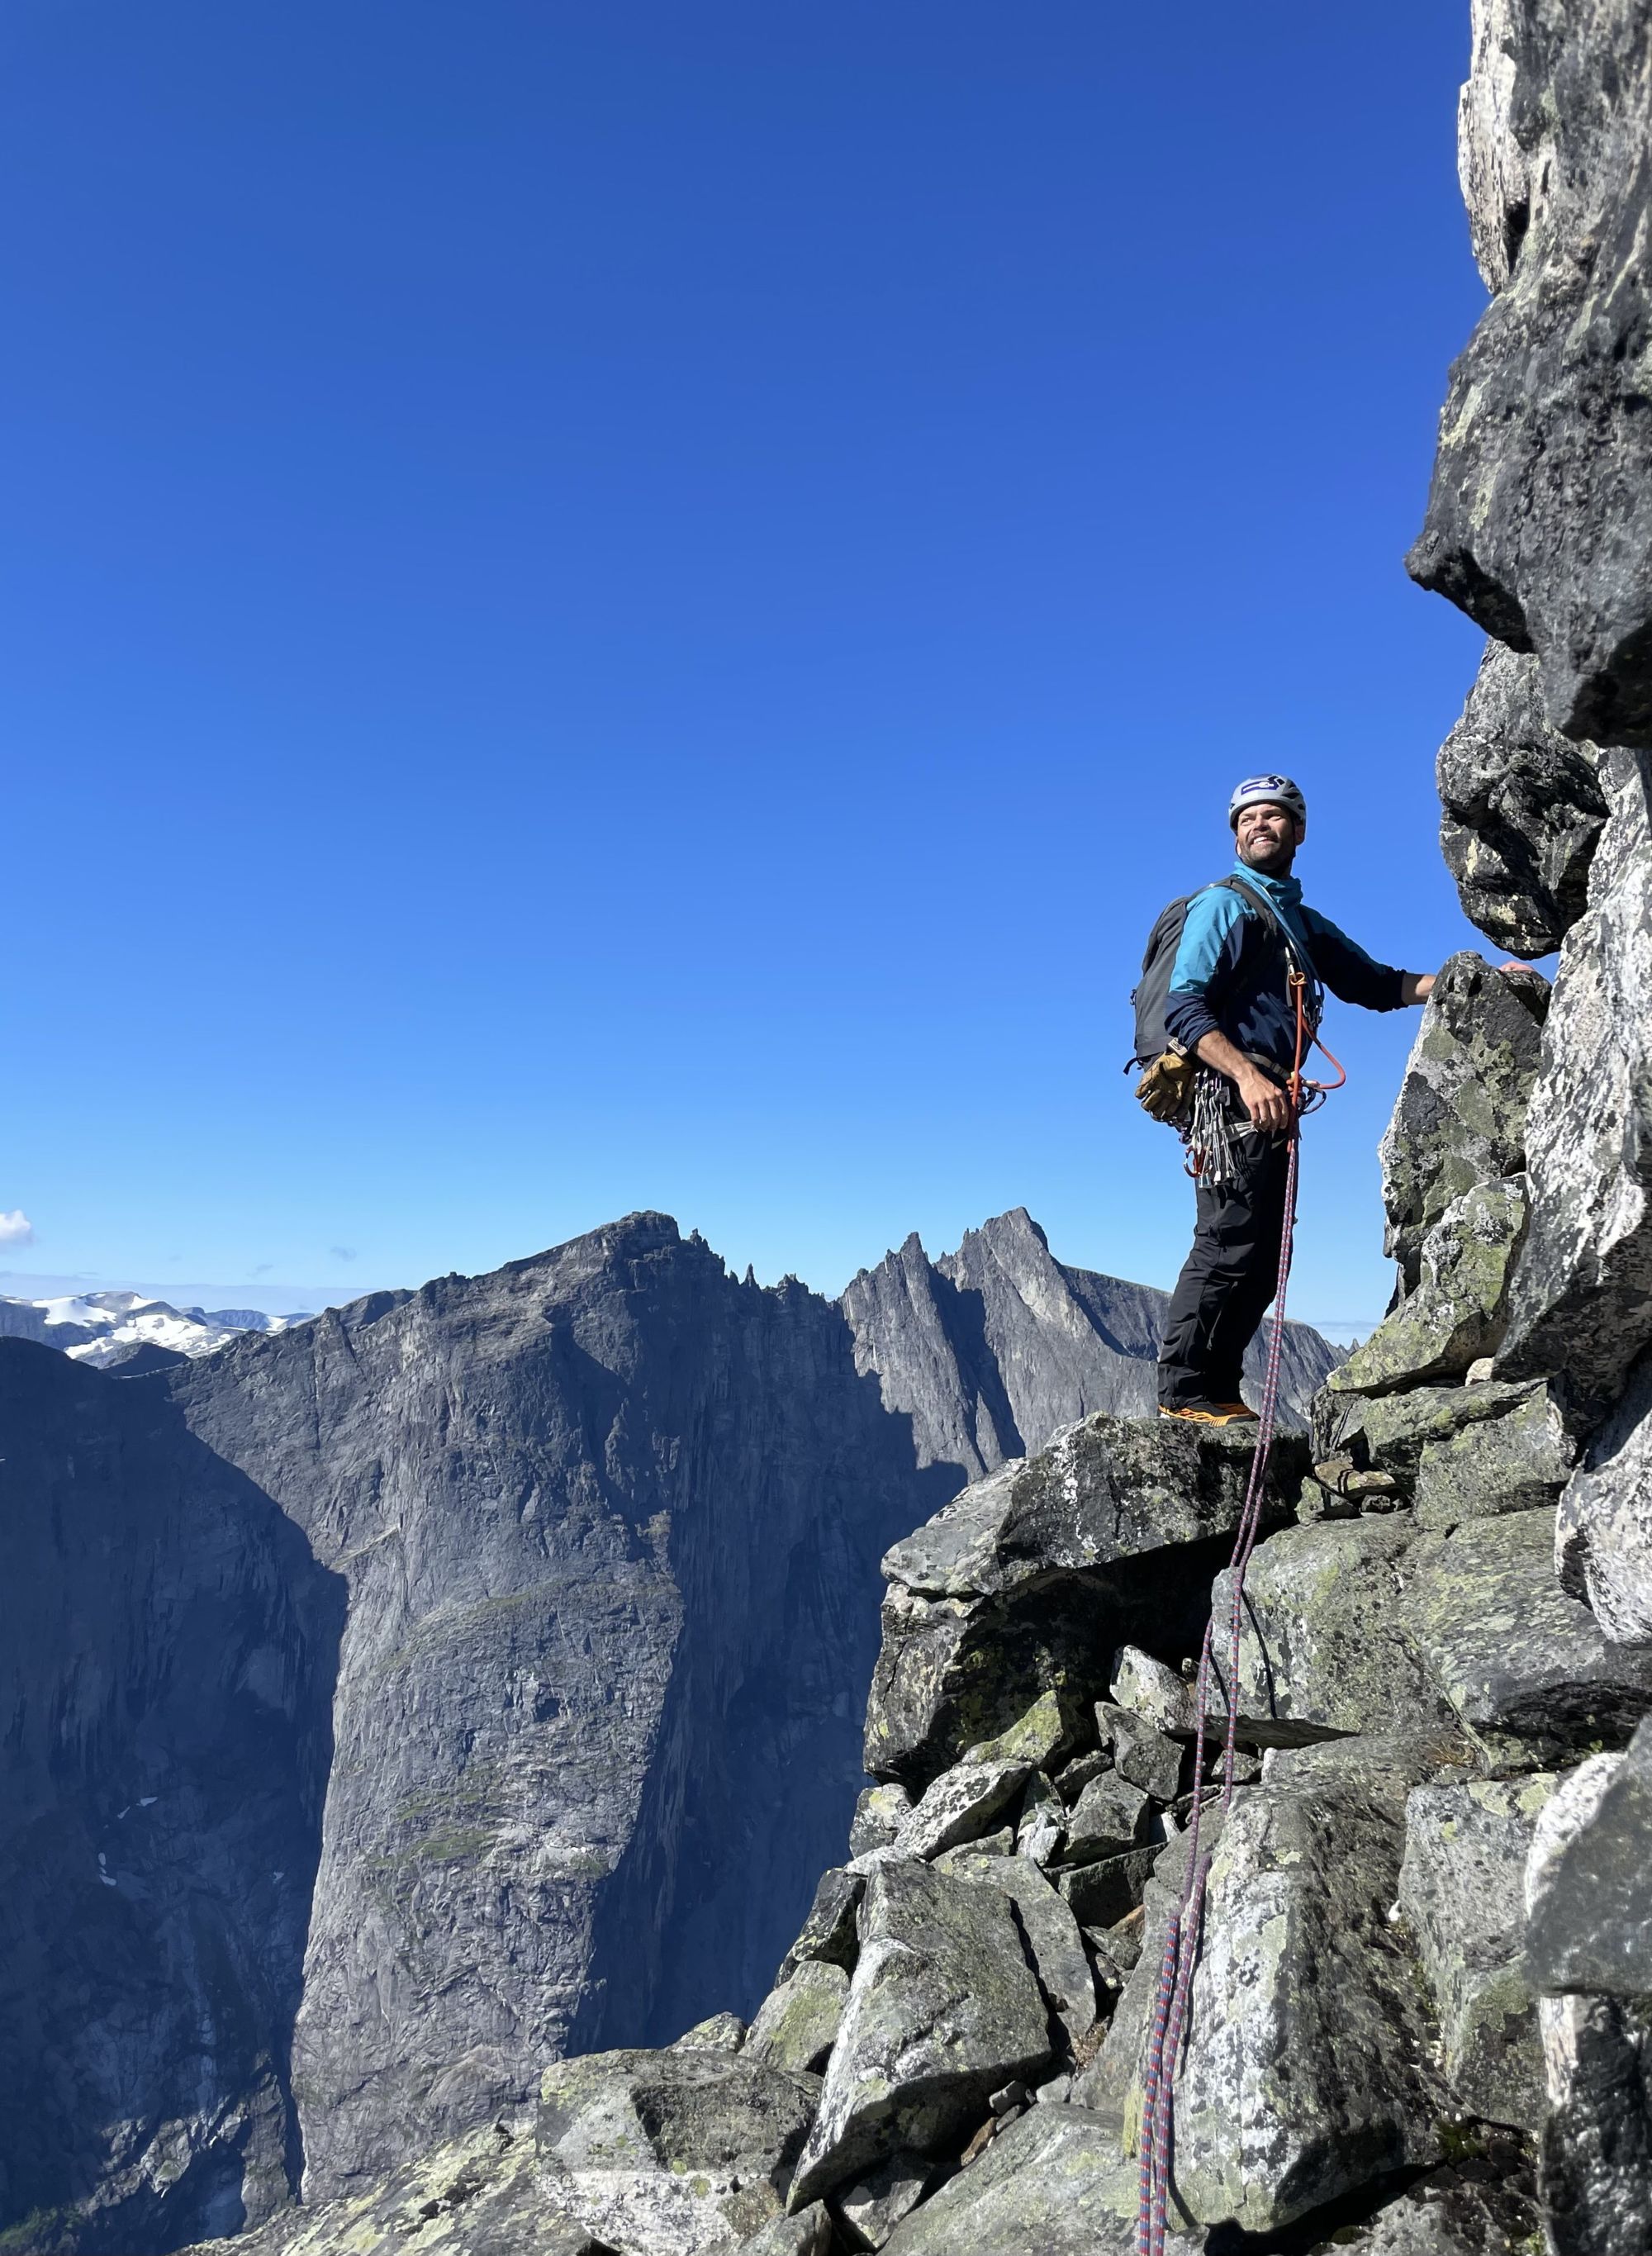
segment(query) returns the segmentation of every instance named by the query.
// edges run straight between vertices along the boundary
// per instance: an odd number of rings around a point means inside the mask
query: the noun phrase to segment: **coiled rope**
[[[1195,1763],[1186,1865],[1181,1897],[1169,1921],[1154,2012],[1144,2081],[1137,2256],[1163,2256],[1173,2147],[1174,2083],[1181,2064],[1191,1983],[1200,1945],[1206,1886],[1213,1852],[1201,1850],[1206,1724],[1216,1626],[1214,1610],[1204,1637],[1195,1695]],[[1307,1042],[1303,981],[1294,972],[1291,982],[1295,1007],[1295,1054],[1290,1082],[1286,1181],[1277,1282],[1255,1448],[1229,1569],[1231,1582],[1225,1695],[1227,1712],[1220,1811],[1225,1816],[1233,1794],[1239,1711],[1238,1679],[1242,1627],[1245,1573],[1257,1540],[1275,1425],[1295,1216],[1301,1115],[1305,1095],[1318,1085],[1303,1083],[1302,1067]]]

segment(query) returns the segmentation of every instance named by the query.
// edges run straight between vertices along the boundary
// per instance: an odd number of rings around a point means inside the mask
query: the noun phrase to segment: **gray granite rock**
[[[821,1876],[801,1929],[781,1961],[776,1978],[777,1985],[789,1979],[801,1963],[815,1959],[852,1971],[858,1949],[857,1915],[865,1888],[865,1876],[844,1867],[829,1867]]]
[[[1210,1569],[1238,1521],[1251,1444],[1232,1434],[1098,1416],[1059,1436],[1049,1449],[977,1485],[889,1554],[882,1639],[867,1706],[865,1759],[868,1770],[919,1788],[974,1747],[1017,1722],[1039,1694],[1055,1689],[1077,1715],[1080,1703],[1105,1690],[1111,1655],[1126,1641],[1190,1651],[1201,1635]],[[1303,1442],[1286,1436],[1276,1451],[1265,1506],[1265,1525],[1283,1525],[1307,1459]]]
[[[914,2154],[896,2153],[850,2185],[837,2189],[829,2204],[844,2239],[854,2251],[882,2249],[899,2223],[916,2207],[935,2168],[932,2159]]]
[[[745,2049],[751,2056],[785,2069],[815,2073],[823,2068],[837,2032],[850,1986],[850,1977],[842,1967],[817,1960],[806,1960],[765,1999],[752,2022]]]
[[[1110,1702],[1098,1702],[1095,1710],[1098,1729],[1112,1755],[1113,1766],[1121,1779],[1164,1803],[1174,1800],[1178,1790],[1183,1763],[1183,1746],[1138,1710]],[[1196,1734],[1194,1687],[1187,1687],[1185,1735],[1190,1740]]]
[[[1340,1768],[1310,1769],[1238,1794],[1215,1844],[1202,1950],[1192,1985],[1187,2046],[1175,2103],[1175,2194],[1184,2213],[1204,2225],[1231,2218],[1249,2231],[1271,2231],[1389,2171],[1436,2160],[1444,2095],[1428,2062],[1433,2027],[1408,1955],[1390,1919],[1404,1846],[1404,1787],[1387,1769],[1359,1769],[1351,1759]],[[1136,2147],[1141,2119],[1141,2079],[1168,1914],[1180,1884],[1175,1855],[1168,1851],[1152,1893],[1141,1958],[1096,2064],[1075,2083],[1075,2094],[1120,2124],[1126,2147]]]
[[[1081,1865],[1063,1869],[1055,1875],[1057,1888],[1082,1928],[1109,1928],[1127,1915],[1142,1901],[1144,1888],[1161,1851],[1154,1844]]]
[[[1407,1623],[1425,1666],[1464,1724],[1475,1732],[1508,1731],[1550,1750],[1626,1738],[1652,1706],[1652,1648],[1613,1646],[1587,1608],[1562,1591],[1552,1572],[1553,1514],[1538,1511],[1465,1523],[1446,1536],[1421,1535],[1410,1557],[1411,1584],[1404,1600]]]
[[[1484,2183],[1465,2179],[1448,2165],[1430,2172],[1358,2224],[1343,2224],[1320,2248],[1340,2256],[1535,2256],[1542,2245],[1542,2222],[1536,2203],[1521,2182],[1500,2180]]]
[[[1576,1451],[1553,1389],[1538,1381],[1493,1415],[1463,1421],[1454,1432],[1423,1442],[1412,1492],[1417,1525],[1423,1527],[1449,1527],[1465,1519],[1556,1507],[1575,1463]],[[1463,1390],[1467,1394],[1493,1392],[1487,1388]]]
[[[1499,948],[1528,959],[1553,952],[1585,908],[1588,869],[1607,809],[1597,773],[1596,747],[1560,735],[1544,712],[1537,658],[1489,642],[1463,714],[1440,749],[1436,777],[1443,809],[1441,850],[1456,881],[1465,914]]]
[[[815,2120],[797,2167],[791,2201],[795,2207],[856,2178],[899,2150],[937,2154],[975,2127],[992,2093],[1012,2076],[1034,2076],[1051,2055],[1047,2011],[1008,1894],[913,1861],[888,1863],[871,1876],[860,1915],[860,1956]]]
[[[1646,1999],[1569,1997],[1543,2003],[1551,2104],[1542,2137],[1539,2186],[1547,2246],[1554,2256],[1645,2256],[1652,2202],[1652,2008]]]
[[[1652,437],[1646,425],[1648,337],[1644,240],[1652,188],[1646,159],[1652,88],[1644,14],[1634,0],[1482,0],[1470,85],[1461,113],[1461,144],[1482,270],[1496,293],[1452,372],[1424,528],[1407,562],[1415,578],[1453,599],[1498,640],[1538,655],[1548,717],[1566,735],[1605,743],[1652,744]]]
[[[621,2256],[618,2246],[546,2200],[544,2176],[530,2137],[504,2125],[443,2144],[397,2170],[369,2192],[313,2206],[286,2209],[250,2231],[199,2245],[187,2256],[220,2256],[229,2245],[242,2256],[402,2256],[410,2245],[435,2256]],[[719,2256],[740,2244],[714,2202],[707,2201],[700,2217],[690,2216],[671,2256]],[[628,2238],[624,2256],[643,2256],[638,2240]]]
[[[1126,2256],[1134,2245],[1138,2172],[1134,2164],[1121,2156],[1113,2126],[1082,2108],[1045,2104],[1033,2109],[994,2139],[982,2155],[916,2210],[886,2243],[888,2256]],[[1172,2229],[1165,2240],[1167,2256],[1190,2256],[1194,2244]]]
[[[1405,1846],[1398,1896],[1435,1997],[1442,2030],[1443,2069],[1461,2113],[1536,2132],[1542,2125],[1546,2098],[1535,2000],[1523,1968],[1526,1866],[1536,1824],[1557,1781],[1551,1773],[1504,1781],[1479,1780],[1418,1786],[1408,1798]]]
[[[1652,1336],[1652,755],[1612,753],[1601,768],[1613,809],[1591,870],[1589,910],[1566,937],[1545,1034],[1543,1067],[1528,1112],[1527,1132],[1531,1195],[1531,1222],[1511,1280],[1507,1332],[1497,1359],[1500,1376],[1560,1376],[1582,1415],[1594,1421],[1609,1412]]]
[[[831,2217],[823,2203],[813,2203],[796,2214],[773,2218],[750,2239],[740,2244],[742,2256],[831,2256],[833,2239]]]
[[[1531,1978],[1547,1993],[1583,1992],[1652,1998],[1652,1723],[1641,1723],[1624,1757],[1599,1756],[1571,1775],[1533,1848],[1525,1880],[1529,1909],[1527,1954]]]
[[[999,1890],[1010,1898],[1045,2001],[1070,2046],[1084,2036],[1095,2021],[1097,2006],[1095,1982],[1079,1927],[1070,1907],[1037,1866],[1024,1856],[989,1857],[967,1848],[948,1852],[942,1866],[950,1877]]]
[[[749,2033],[747,2024],[738,2015],[724,2012],[709,2017],[694,2026],[674,2041],[673,2048],[731,2053],[739,2052]]]
[[[1416,1531],[1408,1518],[1330,1522],[1287,1529],[1258,1547],[1247,1568],[1240,1647],[1239,1704],[1241,1716],[1298,1722],[1353,1733],[1451,1725],[1454,1712],[1420,1653],[1407,1609]],[[1212,1594],[1216,1619],[1225,1625],[1231,1616],[1230,1579],[1225,1572]],[[1218,1648],[1218,1663],[1225,1677],[1227,1652]]]
[[[921,1529],[892,1547],[883,1562],[886,1576],[913,1592],[934,1597],[1002,1597],[1026,1584],[1232,1532],[1236,1527],[1250,1468],[1253,1438],[1238,1431],[1097,1415],[1062,1431],[1037,1456],[1011,1463],[964,1491]],[[1274,1510],[1282,1518],[1287,1484],[1306,1468],[1306,1451],[1286,1444],[1269,1483]]]
[[[1348,1456],[1357,1467],[1391,1474],[1401,1501],[1415,1502],[1424,1456],[1429,1458],[1434,1498],[1454,1517],[1485,1516],[1491,1510],[1532,1508],[1553,1498],[1576,1456],[1556,1390],[1544,1382],[1486,1382],[1424,1386],[1375,1396],[1324,1392],[1316,1406],[1316,1459]]]
[[[1511,1274],[1527,1230],[1528,1208],[1526,1178],[1518,1175],[1471,1188],[1452,1202],[1423,1241],[1418,1256],[1418,1284],[1331,1376],[1326,1386],[1332,1394],[1380,1393],[1462,1378],[1474,1361],[1498,1350],[1507,1326]]]
[[[1399,1265],[1403,1292],[1415,1292],[1419,1282],[1423,1244],[1435,1227],[1465,1193],[1521,1172],[1525,1113],[1539,1066],[1543,1025],[1550,999],[1547,982],[1535,973],[1517,978],[1504,976],[1472,951],[1454,955],[1442,968],[1414,1040],[1391,1120],[1380,1146],[1387,1226],[1384,1248]]]
[[[1016,1854],[1042,1868],[1054,1860],[1065,1837],[1066,1808],[1055,1786],[1041,1771],[1028,1779],[1018,1815],[1013,1844]]]
[[[1175,1669],[1137,1647],[1126,1645],[1114,1658],[1110,1691],[1112,1705],[1136,1715],[1161,1735],[1192,1736],[1194,1730],[1192,1685]]]
[[[1121,1855],[1145,1841],[1152,1803],[1145,1790],[1130,1783],[1115,1770],[1101,1773],[1086,1786],[1066,1819],[1063,1861],[1086,1864],[1108,1856]]]
[[[982,1760],[973,1755],[931,1782],[902,1824],[893,1847],[904,1858],[929,1858],[942,1851],[994,1831],[1006,1813],[1020,1807],[1030,1767],[1025,1760]]]
[[[540,2161],[571,2170],[642,2169],[673,2173],[696,2172],[746,2182],[761,2178],[783,2193],[822,2090],[819,2077],[786,2070],[744,2051],[738,2055],[667,2049],[589,2055],[553,2063],[542,2075],[533,2141]]]
[[[1652,1640],[1652,1357],[1638,1365],[1617,1408],[1589,1448],[1585,1463],[1572,1477],[1560,1501],[1556,1530],[1556,1568],[1564,1589],[1589,1604],[1605,1635],[1614,1642],[1635,1644]]]
[[[906,1788],[891,1781],[865,1787],[858,1800],[849,1837],[851,1855],[858,1856],[869,1849],[892,1845],[914,1803]]]

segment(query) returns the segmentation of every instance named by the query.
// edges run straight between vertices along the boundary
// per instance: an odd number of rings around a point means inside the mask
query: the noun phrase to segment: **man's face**
[[[1240,811],[1235,829],[1239,857],[1249,867],[1267,875],[1281,876],[1288,874],[1296,850],[1305,838],[1305,826],[1283,807],[1268,801],[1249,805]]]

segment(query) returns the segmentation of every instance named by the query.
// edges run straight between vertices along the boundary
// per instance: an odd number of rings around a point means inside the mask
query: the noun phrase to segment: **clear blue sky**
[[[990,1213],[1026,1203],[1063,1258],[1161,1283],[1179,1265],[1191,1209],[1172,1139],[1136,1117],[1120,1073],[1134,962],[1161,901],[1226,866],[1225,793],[1260,765],[1294,772],[1312,801],[1309,897],[1389,960],[1423,969],[1472,939],[1436,847],[1432,757],[1474,670],[1476,634],[1404,579],[1447,369],[1482,305],[1454,181],[1453,111],[1468,45],[1465,1],[1123,10],[1082,0],[12,0],[0,24],[0,394],[9,467],[0,634],[11,778],[1,1203],[35,1224],[14,1267],[116,1282],[207,1280],[245,1300],[293,1279],[335,1295],[511,1259],[639,1206],[667,1208],[737,1263],[833,1289],[915,1227],[935,1251]],[[1311,1130],[1295,1309],[1367,1322],[1387,1299],[1374,1151],[1415,1020],[1335,1013],[1352,1087]]]

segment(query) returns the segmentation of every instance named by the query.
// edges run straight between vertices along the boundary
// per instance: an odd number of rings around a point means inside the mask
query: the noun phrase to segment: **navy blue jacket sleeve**
[[[1373,1011],[1391,1011],[1404,1007],[1403,982],[1408,975],[1402,970],[1380,964],[1317,911],[1303,910],[1303,920],[1312,945],[1315,967],[1325,987],[1341,1001]]]

